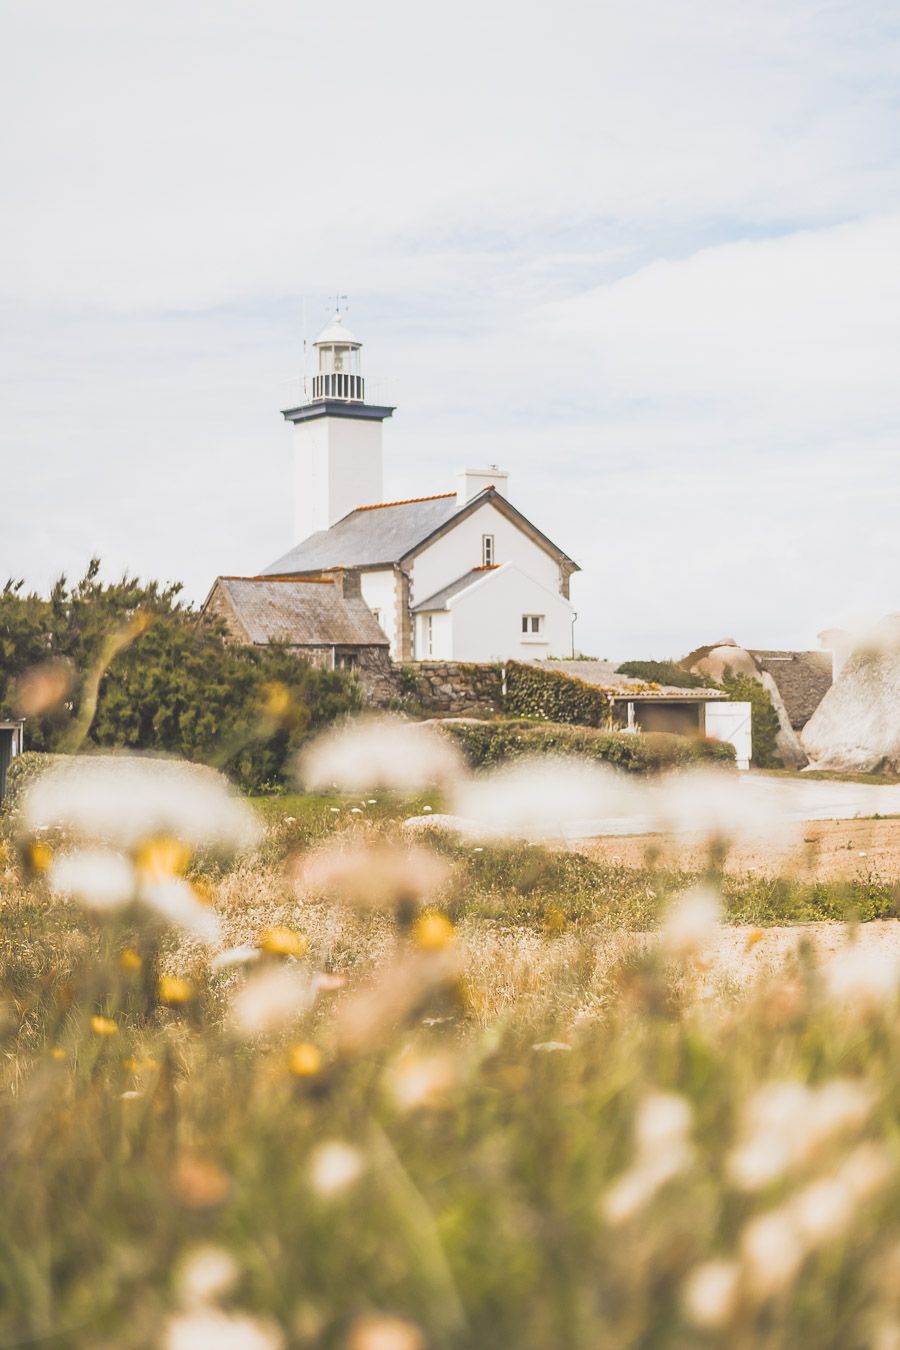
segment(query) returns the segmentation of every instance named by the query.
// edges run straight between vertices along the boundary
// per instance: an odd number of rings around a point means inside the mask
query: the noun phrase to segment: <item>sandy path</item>
[[[791,875],[803,880],[847,880],[873,874],[883,880],[900,880],[900,819],[809,821],[787,838],[746,841],[730,849],[726,866],[729,871],[765,875]],[[703,865],[707,853],[703,841],[697,837],[654,834],[611,836],[582,840],[577,850],[596,860],[637,867],[653,864],[691,870]]]

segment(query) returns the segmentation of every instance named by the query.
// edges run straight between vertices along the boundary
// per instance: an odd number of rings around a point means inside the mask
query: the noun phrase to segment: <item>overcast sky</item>
[[[728,635],[752,646],[815,646],[817,630],[900,609],[900,15],[895,0],[558,0],[552,5],[457,0],[453,5],[283,0],[5,0],[0,54],[3,208],[0,231],[3,518],[0,571],[43,589],[60,570],[76,576],[95,552],[106,570],[184,580],[189,597],[201,599],[217,573],[254,573],[291,546],[290,431],[278,415],[300,370],[303,305],[311,335],[326,322],[328,292],[346,291],[375,392],[398,406],[385,431],[388,497],[448,490],[455,468],[497,462],[510,471],[510,497],[583,567],[573,584],[579,647],[597,657],[664,656]]]

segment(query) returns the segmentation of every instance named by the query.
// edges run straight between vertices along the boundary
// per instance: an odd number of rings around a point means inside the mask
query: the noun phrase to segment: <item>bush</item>
[[[760,682],[749,675],[733,673],[729,667],[725,672],[719,686],[728,693],[730,701],[749,702],[751,706],[752,766],[760,768],[783,768],[783,762],[777,748],[777,738],[779,731],[779,721],[768,691]]]
[[[544,670],[537,666],[509,662],[505,668],[505,685],[504,708],[508,714],[551,722],[601,727],[606,724],[609,714],[609,700],[602,689],[561,672]]]
[[[617,667],[616,673],[650,683],[682,688],[698,688],[707,686],[709,682],[703,677],[686,670],[672,660],[661,661],[651,660],[625,661]]]
[[[362,704],[360,686],[344,672],[318,670],[285,648],[240,646],[230,642],[220,622],[179,603],[179,588],[127,577],[111,585],[98,580],[99,564],[95,559],[74,588],[61,577],[48,598],[22,593],[20,584],[8,583],[0,597],[0,716],[26,712],[29,749],[70,752],[83,747],[116,747],[164,752],[222,768],[245,788],[257,788],[284,779],[291,756],[303,737]]]
[[[471,767],[478,768],[496,765],[527,755],[553,754],[582,757],[613,765],[634,773],[647,773],[704,762],[734,764],[734,748],[730,743],[685,737],[668,733],[647,733],[607,732],[558,724],[544,724],[521,720],[489,722],[443,722],[440,727],[457,743]]]

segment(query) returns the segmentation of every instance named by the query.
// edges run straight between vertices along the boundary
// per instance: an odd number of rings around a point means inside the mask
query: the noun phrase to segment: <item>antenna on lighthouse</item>
[[[306,299],[304,295],[301,299],[302,356],[302,388],[304,402],[308,397],[307,362],[308,347],[307,334],[307,314]]]

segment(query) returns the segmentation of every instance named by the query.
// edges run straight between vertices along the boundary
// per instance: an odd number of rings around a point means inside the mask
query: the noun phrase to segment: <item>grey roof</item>
[[[309,572],[343,566],[392,565],[460,511],[455,492],[435,497],[357,508],[326,530],[315,533],[264,569],[263,575]]]
[[[691,688],[653,684],[620,674],[616,669],[616,662],[580,658],[562,660],[549,658],[528,662],[542,669],[556,671],[604,689],[614,701],[650,700],[683,701],[705,701],[727,698],[725,691],[703,688]]]
[[[819,651],[794,652],[790,651],[752,650],[751,654],[760,669],[772,678],[782,699],[792,727],[799,731],[806,725],[832,685],[833,660],[830,653]]]
[[[497,570],[496,567],[478,567],[469,570],[460,577],[426,599],[418,603],[412,607],[412,612],[417,613],[447,609],[447,601],[457,594],[466,589],[487,572]]]
[[[388,639],[361,597],[343,597],[335,581],[277,580],[262,578],[219,577],[216,584],[224,589],[250,642],[260,644],[279,642],[294,646],[335,645],[362,646],[388,646]]]

